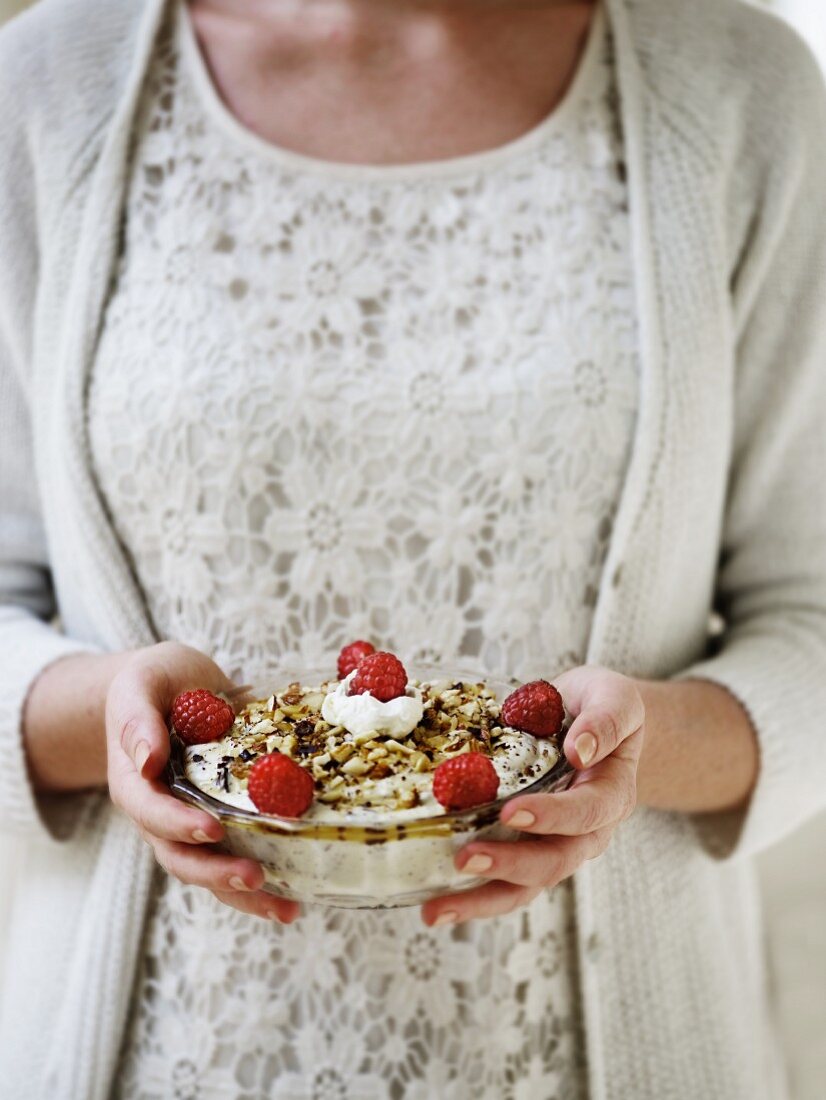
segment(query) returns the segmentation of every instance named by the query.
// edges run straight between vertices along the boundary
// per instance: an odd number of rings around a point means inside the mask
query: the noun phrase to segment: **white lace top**
[[[364,635],[410,660],[475,662],[482,670],[545,677],[583,658],[598,580],[628,457],[637,401],[637,359],[625,183],[613,90],[610,35],[598,17],[575,82],[555,114],[526,135],[492,152],[414,166],[367,167],[326,163],[275,148],[236,123],[213,90],[183,8],[160,38],[139,114],[121,257],[88,396],[93,460],[112,518],[135,566],[158,631],[206,650],[233,675],[248,680],[281,663],[331,666],[342,643]],[[221,906],[210,894],[159,874],[116,1089],[120,1097],[316,1100],[467,1100],[577,1100],[586,1093],[569,883],[510,916],[451,929],[425,929],[417,910],[380,913],[309,910],[290,928],[267,924]]]

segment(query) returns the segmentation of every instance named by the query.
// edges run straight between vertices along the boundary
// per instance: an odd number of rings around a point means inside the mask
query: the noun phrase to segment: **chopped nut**
[[[323,793],[316,796],[318,801],[324,803],[330,803],[340,801],[344,796],[344,790],[340,788],[332,789],[328,788],[328,790]]]
[[[384,744],[386,748],[394,752],[408,754],[414,751],[410,746],[400,743],[394,739],[391,738],[386,740]]]
[[[248,732],[253,734],[257,733],[264,734],[274,732],[276,728],[275,724],[269,719],[264,719],[257,722],[250,728]]]
[[[426,756],[420,752],[413,752],[409,758],[415,772],[420,773],[430,770],[430,762]]]
[[[342,771],[349,775],[359,776],[367,773],[370,769],[370,765],[366,762],[357,757],[355,757],[345,762],[342,766]]]
[[[330,754],[333,759],[339,763],[344,763],[352,756],[355,751],[355,746],[350,742],[344,742],[335,748],[331,749]]]
[[[289,717],[298,717],[307,713],[307,709],[301,704],[291,704],[287,705],[285,700],[285,704],[283,707],[284,714]]]
[[[388,755],[387,749],[383,746],[378,746],[371,750],[367,755],[367,761],[374,761]]]
[[[374,739],[375,735],[375,731],[366,731],[358,734],[354,734],[352,738],[352,743],[356,745],[361,745]]]
[[[280,751],[287,756],[292,756],[295,751],[297,744],[297,740],[294,734],[290,733],[283,738],[281,742]]]

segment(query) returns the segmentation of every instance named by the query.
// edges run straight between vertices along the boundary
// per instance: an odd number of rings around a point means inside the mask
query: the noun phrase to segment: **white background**
[[[771,0],[769,6],[790,20],[809,41],[826,69],[826,0]],[[826,1094],[825,1087],[822,1094]]]

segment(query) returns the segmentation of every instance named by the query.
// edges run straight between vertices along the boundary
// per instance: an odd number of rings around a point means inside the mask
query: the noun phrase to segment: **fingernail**
[[[436,927],[443,926],[456,923],[458,915],[455,911],[447,911],[439,915],[431,926]]]
[[[266,915],[268,919],[283,923],[282,919],[279,912],[275,909],[271,909],[266,911]]]
[[[137,746],[135,754],[135,762],[138,773],[143,777],[143,770],[151,754],[151,750],[149,746],[146,742],[142,741]]]
[[[596,737],[591,733],[584,733],[575,741],[575,749],[582,763],[586,765],[592,760],[595,755],[597,748],[597,744]]]
[[[197,828],[192,833],[192,838],[199,843],[212,843],[212,840],[204,830]]]
[[[493,864],[493,860],[489,855],[478,853],[471,857],[461,870],[465,873],[472,874],[480,874],[489,870]]]
[[[534,814],[525,810],[519,810],[504,823],[514,828],[527,828],[535,824],[536,818]]]
[[[251,892],[251,888],[238,876],[231,876],[228,881],[231,888],[238,891]]]

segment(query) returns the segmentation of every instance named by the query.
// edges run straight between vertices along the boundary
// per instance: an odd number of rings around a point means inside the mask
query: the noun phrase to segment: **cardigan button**
[[[597,933],[593,932],[587,938],[585,946],[585,952],[587,960],[592,963],[597,963],[601,954],[602,945]]]

